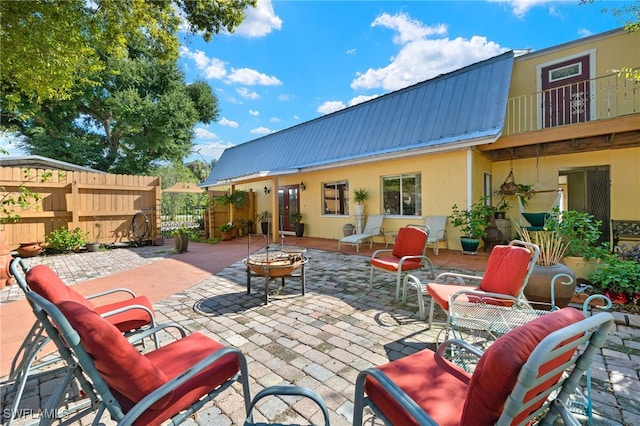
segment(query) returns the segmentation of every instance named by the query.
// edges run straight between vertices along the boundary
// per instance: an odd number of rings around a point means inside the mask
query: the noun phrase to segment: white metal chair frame
[[[437,256],[439,252],[439,242],[444,240],[447,250],[448,248],[448,242],[447,238],[446,225],[448,216],[426,216],[424,224],[431,230],[427,243],[429,245],[433,245],[433,250],[435,255]]]
[[[381,226],[384,219],[384,215],[368,215],[364,230],[360,233],[356,233],[354,228],[354,234],[344,237],[338,240],[338,249],[341,250],[341,244],[355,245],[356,249],[356,252],[359,252],[359,245],[364,243],[369,242],[369,247],[371,250],[373,242],[373,237],[378,236],[384,237],[384,228]]]

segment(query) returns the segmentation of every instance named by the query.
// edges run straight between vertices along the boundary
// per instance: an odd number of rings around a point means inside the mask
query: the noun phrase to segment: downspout
[[[472,204],[472,175],[473,177],[472,168],[472,151],[470,147],[466,149],[467,151],[466,180],[466,185],[467,209],[470,209]]]

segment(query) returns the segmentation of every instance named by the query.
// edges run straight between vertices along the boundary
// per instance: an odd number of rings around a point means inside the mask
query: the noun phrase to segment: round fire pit
[[[296,270],[301,267],[305,259],[301,253],[296,253],[277,251],[266,253],[250,255],[245,261],[248,267],[255,273],[262,276],[268,275],[270,277],[281,277],[290,275]]]
[[[297,248],[295,249],[287,249],[268,251],[265,253],[253,254],[243,260],[247,267],[247,294],[250,294],[251,288],[251,276],[256,275],[264,277],[264,300],[265,306],[268,302],[269,294],[269,281],[274,278],[281,278],[283,287],[285,277],[290,276],[298,277],[301,279],[302,295],[305,295],[305,277],[304,266],[308,262],[308,258],[304,256],[305,248]],[[294,274],[299,268],[302,272]]]

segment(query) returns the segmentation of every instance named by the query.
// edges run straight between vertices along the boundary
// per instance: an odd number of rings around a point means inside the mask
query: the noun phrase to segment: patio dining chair
[[[440,274],[433,282],[423,283],[414,276],[406,277],[403,283],[404,303],[410,289],[416,290],[420,318],[425,320],[425,296],[429,295],[431,299],[428,323],[428,328],[432,325],[435,307],[437,303],[448,315],[450,311],[450,301],[452,296],[462,290],[475,290],[480,293],[485,293],[492,299],[487,303],[500,304],[509,306],[516,302],[527,304],[523,291],[539,255],[539,249],[537,245],[513,239],[508,245],[498,245],[493,248],[487,262],[486,270],[482,276],[478,276],[449,272]],[[488,302],[481,297],[477,295],[467,300]],[[455,282],[449,282],[452,278]]]
[[[586,318],[582,312],[573,308],[563,308],[541,317],[511,331],[500,338],[484,352],[459,340],[450,340],[441,344],[436,352],[427,349],[361,372],[356,379],[353,424],[362,426],[364,406],[370,407],[374,415],[388,425],[512,425],[525,425],[537,418],[544,425],[552,425],[559,415],[565,424],[580,425],[568,406],[568,400],[595,356],[603,346],[614,320],[610,313],[602,313]],[[466,351],[466,357],[476,357],[477,363],[473,373],[467,372],[445,357],[452,345]]]
[[[99,404],[94,422],[98,423],[106,410],[117,425],[157,425],[167,421],[178,424],[188,419],[217,395],[237,381],[242,384],[245,414],[249,411],[250,392],[246,359],[238,349],[226,346],[198,332],[187,334],[183,327],[171,324],[162,324],[141,333],[129,340],[114,326],[93,310],[81,303],[68,300],[59,302],[55,305],[33,291],[27,291],[26,296],[36,309],[47,325],[54,325],[47,330],[60,351],[70,351],[82,371],[99,397]],[[175,327],[180,332],[181,338],[144,354],[134,345],[146,336]]]
[[[145,296],[136,296],[131,290],[119,288],[84,297],[63,282],[60,278],[48,265],[37,265],[29,269],[23,259],[17,258],[10,263],[10,269],[19,287],[25,294],[32,290],[38,293],[53,303],[58,303],[65,300],[71,300],[84,305],[104,316],[121,332],[128,336],[137,333],[143,329],[155,326],[155,313],[149,299]],[[9,380],[13,382],[7,396],[12,397],[12,412],[17,412],[28,378],[53,364],[57,364],[61,361],[67,364],[61,368],[68,368],[69,364],[76,362],[65,357],[61,354],[38,358],[50,338],[47,334],[45,325],[38,317],[13,358],[9,374]],[[92,301],[108,295],[122,294],[127,297],[119,301],[96,306]]]
[[[365,227],[361,232],[346,236],[338,240],[338,248],[340,252],[341,244],[355,245],[356,249],[356,252],[359,252],[359,245],[364,243],[369,242],[369,248],[372,249],[373,237],[378,236],[384,236],[384,230],[382,226],[384,215],[369,215],[366,220]]]
[[[373,252],[370,261],[370,275],[369,288],[372,289],[375,272],[395,274],[396,278],[396,300],[400,300],[400,294],[402,277],[410,271],[416,271],[422,269],[428,268],[432,278],[435,274],[432,262],[426,255],[427,244],[429,235],[429,228],[421,225],[409,225],[399,229],[394,245],[393,249],[380,249]]]

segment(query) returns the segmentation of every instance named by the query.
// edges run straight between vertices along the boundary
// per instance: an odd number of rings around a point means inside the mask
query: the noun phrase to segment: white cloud
[[[252,91],[244,87],[243,87],[236,89],[237,93],[241,96],[246,99],[253,99],[251,100],[257,99],[260,97],[258,93],[254,91]]]
[[[259,127],[250,130],[250,133],[255,134],[261,134],[263,135],[273,133],[273,130],[269,129],[265,127]]]
[[[218,142],[198,143],[196,145],[196,149],[199,154],[206,158],[219,159],[225,149],[232,147],[234,144],[230,142],[216,141]]]
[[[280,30],[282,25],[282,20],[275,14],[271,0],[258,0],[256,7],[247,7],[245,11],[246,17],[240,26],[236,29],[235,33],[247,37],[260,37],[268,34],[274,30]]]
[[[350,48],[352,49],[348,49],[346,52],[347,55],[352,55],[356,54],[357,50],[354,48]]]
[[[194,130],[196,138],[200,139],[209,140],[215,140],[219,139],[219,137],[216,133],[212,132],[207,129],[203,127],[196,127]]]
[[[269,121],[272,123],[278,123],[282,120],[280,118],[276,117],[271,117]]]
[[[393,29],[398,33],[394,36],[394,41],[401,44],[398,54],[393,57],[388,65],[376,69],[371,68],[364,72],[357,74],[350,86],[354,89],[383,89],[389,91],[397,90],[427,79],[461,68],[465,66],[497,55],[507,50],[496,43],[488,41],[485,37],[475,36],[470,39],[459,38],[451,39],[446,37],[436,38],[429,38],[433,35],[446,34],[446,26],[427,27],[403,14],[391,16],[385,14],[375,20],[374,24]]]
[[[220,125],[229,127],[234,128],[238,128],[239,126],[239,124],[235,121],[230,120],[225,117],[222,117],[218,122]]]
[[[237,83],[247,85],[266,85],[264,86],[282,85],[282,82],[278,78],[264,74],[249,68],[241,68],[239,69],[233,69],[226,79],[226,83]]]
[[[193,52],[184,46],[180,46],[179,50],[180,56],[191,59],[195,62],[196,66],[204,75],[208,79],[222,79],[227,74],[226,67],[226,62],[216,58],[210,58],[206,56],[206,53],[200,50]]]
[[[341,101],[326,101],[317,108],[317,112],[324,114],[329,114],[336,111],[346,108],[345,104]]]
[[[25,151],[18,147],[18,143],[20,142],[23,137],[17,133],[2,131],[0,131],[0,147],[6,151],[9,156],[28,156],[29,154]],[[0,164],[3,156],[4,156],[0,150]]]
[[[293,99],[293,96],[289,94],[282,94],[278,96],[278,98],[279,100],[285,102]]]
[[[405,44],[414,41],[419,40],[434,34],[441,35],[446,34],[447,30],[447,26],[443,24],[439,24],[433,27],[426,26],[421,22],[417,20],[411,19],[409,15],[405,13],[400,13],[395,15],[391,15],[384,13],[375,19],[371,25],[372,27],[381,26],[397,31],[393,39],[394,43],[399,44]]]
[[[379,95],[375,94],[377,95],[363,95],[357,96],[353,98],[349,101],[349,106],[351,106],[359,104],[378,97]]]
[[[556,14],[556,9],[553,3],[557,3],[557,0],[488,0],[490,1],[505,4],[511,8],[514,15],[519,18],[523,18],[530,9],[539,5],[543,5],[548,3],[552,3],[550,10],[551,14]],[[572,3],[577,3],[572,0]]]
[[[250,108],[249,113],[253,116],[258,116],[260,114],[259,111],[255,110],[251,110]]]
[[[577,32],[579,36],[580,37],[582,38],[587,37],[593,35],[593,32],[585,28],[579,28]]]

